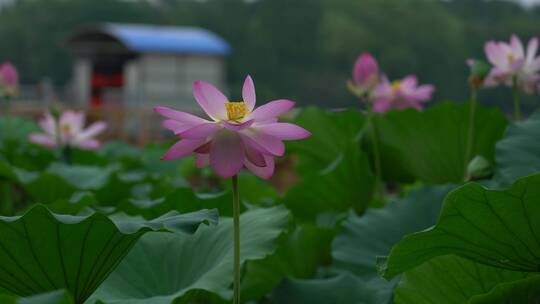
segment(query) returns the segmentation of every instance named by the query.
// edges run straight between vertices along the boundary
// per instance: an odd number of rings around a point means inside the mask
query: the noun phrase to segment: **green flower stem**
[[[514,115],[515,121],[519,121],[521,118],[520,99],[519,89],[518,86],[517,82],[517,78],[515,75],[512,80],[512,91],[514,107]]]
[[[12,111],[11,98],[8,96],[5,97],[6,103],[7,104],[6,107],[7,107],[6,110],[7,116],[10,116],[12,113]]]
[[[234,299],[233,304],[240,304],[240,207],[239,198],[238,183],[238,179],[237,175],[232,177],[233,193],[233,209],[234,231],[234,282],[233,286],[234,290]]]
[[[464,178],[466,181],[468,177],[467,170],[470,159],[471,160],[474,141],[475,114],[477,99],[477,89],[473,88],[471,90],[470,106],[469,115],[468,130],[467,141],[464,160]]]
[[[67,145],[66,145],[62,148],[61,153],[61,158],[63,162],[69,165],[73,164],[72,163],[72,150],[71,146]]]
[[[369,112],[368,121],[371,127],[371,135],[373,152],[375,177],[375,183],[374,185],[376,198],[378,198],[382,200],[383,196],[381,192],[382,174],[381,160],[379,144],[379,135],[377,125],[374,118],[374,113],[370,108]]]

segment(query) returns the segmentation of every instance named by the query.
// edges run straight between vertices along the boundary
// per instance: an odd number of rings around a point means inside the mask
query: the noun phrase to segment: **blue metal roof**
[[[102,28],[104,32],[118,39],[128,48],[133,51],[138,52],[180,53],[185,54],[227,55],[231,52],[231,47],[227,42],[217,35],[207,30],[201,28],[191,27],[158,26],[150,25],[122,24],[105,23]]]

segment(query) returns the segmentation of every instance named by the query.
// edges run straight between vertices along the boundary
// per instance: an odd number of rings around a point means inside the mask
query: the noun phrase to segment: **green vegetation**
[[[369,51],[383,64],[382,68],[394,79],[412,73],[419,75],[421,82],[429,81],[437,86],[436,99],[464,100],[468,99],[465,60],[470,57],[483,58],[483,42],[492,39],[507,39],[514,31],[525,39],[538,33],[540,9],[528,10],[510,2],[503,1],[361,0],[263,0],[255,1],[233,0],[213,0],[203,1],[175,0],[161,1],[159,5],[152,5],[145,1],[123,1],[109,0],[75,1],[55,0],[45,1],[19,0],[15,6],[0,10],[0,59],[12,60],[20,70],[24,82],[32,83],[49,76],[57,85],[65,85],[71,75],[71,64],[68,52],[63,43],[66,37],[80,26],[103,21],[201,26],[216,32],[230,42],[234,49],[228,64],[230,86],[239,87],[248,71],[258,82],[258,95],[264,100],[284,96],[297,100],[301,104],[317,104],[332,108],[355,104],[355,100],[344,90],[346,80],[350,78],[351,65],[361,52]],[[500,91],[481,93],[481,99],[494,103],[501,95]]]

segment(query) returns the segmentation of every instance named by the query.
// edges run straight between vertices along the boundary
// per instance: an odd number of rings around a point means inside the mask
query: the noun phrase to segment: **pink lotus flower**
[[[391,109],[403,110],[409,108],[414,108],[420,111],[423,109],[423,103],[430,100],[435,89],[433,85],[425,85],[417,86],[417,78],[413,75],[409,75],[401,80],[397,80],[390,83],[386,77],[382,77],[381,83],[374,89],[373,103],[374,101],[373,110],[375,112],[385,112]]]
[[[92,150],[99,148],[100,142],[94,138],[106,129],[106,123],[100,121],[92,124],[84,130],[85,118],[85,112],[69,111],[62,112],[58,122],[48,111],[43,118],[38,123],[45,133],[34,133],[30,134],[29,140],[35,143],[51,148],[69,146]]]
[[[379,82],[379,69],[378,65],[376,61],[371,54],[367,53],[363,53],[356,61],[352,73],[353,77],[353,81],[348,81],[347,85],[350,91],[354,94],[360,97],[365,97],[371,94],[373,90]]]
[[[198,103],[211,120],[204,119],[187,113],[178,111],[165,107],[156,107],[155,111],[168,119],[163,122],[164,127],[173,131],[181,140],[176,143],[161,157],[165,160],[171,160],[183,158],[196,153],[196,167],[203,167],[209,165],[221,176],[225,178],[235,176],[244,166],[259,177],[266,179],[272,176],[274,171],[274,157],[284,155],[284,149],[283,140],[298,140],[310,136],[310,132],[294,124],[277,122],[277,118],[295,106],[293,101],[283,99],[275,100],[254,109],[256,101],[255,88],[251,77],[247,76],[243,86],[242,93],[243,101],[231,102],[216,88],[212,85],[203,81],[196,81],[193,85],[193,95]]]
[[[15,94],[17,89],[18,83],[18,73],[15,67],[9,62],[4,62],[0,67],[0,86],[3,90],[5,94],[11,95]]]
[[[540,57],[536,57],[536,53],[538,48],[538,38],[533,38],[529,40],[526,52],[521,41],[516,35],[512,35],[509,43],[503,42],[488,41],[485,45],[485,52],[489,61],[493,66],[485,81],[485,86],[494,86],[500,84],[511,86],[514,78],[515,77],[520,88],[527,93],[533,93],[535,87],[540,79],[538,72],[540,69]]]

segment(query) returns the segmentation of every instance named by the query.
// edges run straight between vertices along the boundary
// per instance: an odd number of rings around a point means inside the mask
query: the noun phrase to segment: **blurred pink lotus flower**
[[[535,87],[540,79],[538,72],[540,69],[540,57],[536,57],[536,53],[538,48],[538,38],[533,38],[529,40],[526,51],[521,41],[516,35],[512,35],[509,43],[503,42],[488,41],[485,45],[485,52],[489,61],[493,66],[485,81],[485,86],[494,86],[500,84],[511,86],[515,76],[518,85],[522,90],[529,94],[533,93]]]
[[[354,94],[360,97],[366,97],[370,95],[373,90],[379,82],[380,78],[378,65],[376,61],[371,54],[367,53],[363,53],[356,61],[352,73],[353,77],[352,81],[348,81],[347,85],[350,91]]]
[[[418,86],[416,76],[410,75],[400,80],[396,80],[391,83],[386,77],[382,77],[381,83],[375,88],[373,96],[373,111],[382,113],[392,109],[402,110],[409,108],[413,108],[419,111],[423,109],[423,103],[430,100],[435,89],[433,85],[424,85]]]
[[[96,149],[100,147],[100,142],[95,137],[105,130],[107,126],[105,122],[99,121],[92,124],[84,130],[86,116],[84,112],[71,111],[70,110],[62,112],[58,122],[48,111],[45,115],[38,123],[45,133],[31,133],[28,139],[32,142],[52,148],[68,146],[91,150]]]
[[[18,73],[15,67],[9,62],[4,62],[0,67],[0,86],[6,95],[14,95],[16,92],[18,84]]]
[[[284,155],[284,148],[283,140],[298,140],[310,136],[310,132],[294,124],[277,122],[277,118],[292,108],[295,103],[286,99],[275,100],[254,109],[256,101],[255,87],[249,74],[245,80],[242,91],[243,101],[231,102],[214,86],[203,81],[196,81],[193,85],[193,95],[198,103],[211,120],[204,119],[187,113],[178,111],[165,107],[156,107],[154,111],[167,118],[163,123],[164,127],[173,131],[181,140],[176,143],[162,156],[162,160],[171,160],[183,158],[196,153],[196,167],[203,167],[209,165],[222,177],[227,178],[236,175],[244,166],[256,175],[264,179],[270,178],[274,171],[274,157]]]

